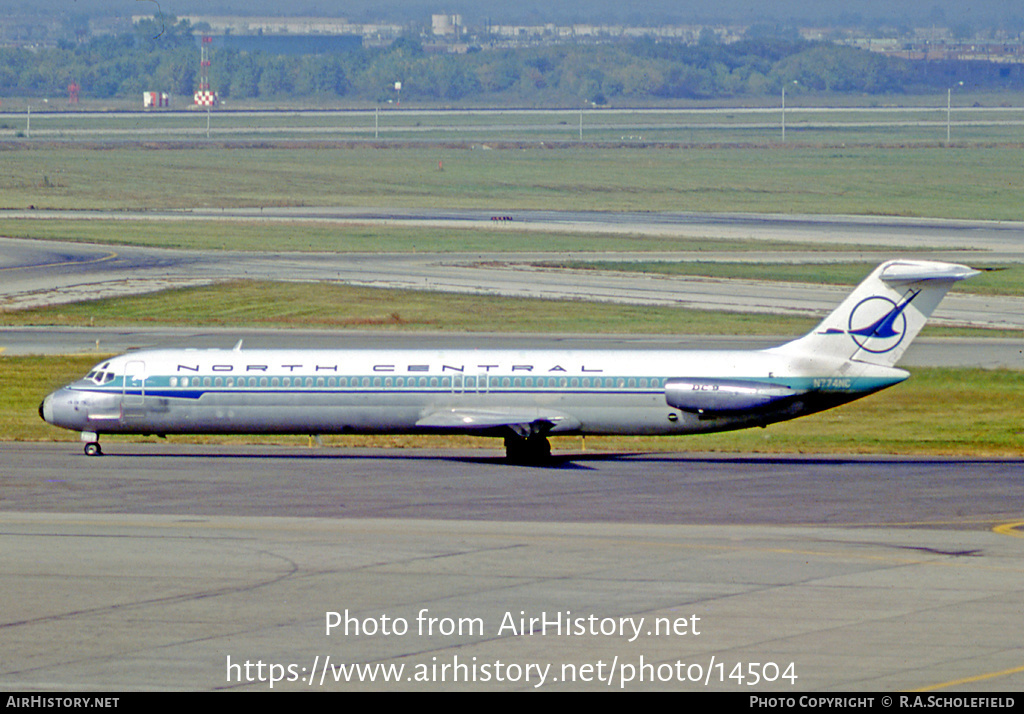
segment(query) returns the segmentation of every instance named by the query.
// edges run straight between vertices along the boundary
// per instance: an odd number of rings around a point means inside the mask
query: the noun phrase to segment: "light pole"
[[[946,140],[947,146],[951,141],[951,92],[952,88],[947,88],[947,136]],[[963,82],[961,81],[957,84],[961,87],[963,86]]]
[[[786,104],[785,100],[786,92],[786,85],[782,84],[782,114],[781,139],[784,144],[786,140]],[[791,84],[797,85],[799,81],[793,80]]]

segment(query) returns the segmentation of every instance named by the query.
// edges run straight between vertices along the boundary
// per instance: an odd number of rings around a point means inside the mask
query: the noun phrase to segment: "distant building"
[[[385,23],[352,23],[342,18],[234,16],[191,15],[180,18],[213,38],[213,47],[225,47],[250,51],[260,50],[273,54],[315,54],[354,50],[366,45],[374,45],[392,40],[400,35],[403,30],[401,25]]]
[[[657,39],[674,40],[690,43],[698,42],[703,31],[710,30],[720,42],[735,42],[742,38],[747,26],[717,26],[691,25],[641,26],[578,24],[562,26],[550,24],[531,26],[515,25],[490,25],[487,29],[492,36],[503,39],[532,42],[554,39],[565,40],[599,41],[608,39],[650,37]]]
[[[153,91],[149,92],[144,92],[143,95],[144,108],[165,108],[170,106],[170,96],[165,92],[158,92]]]
[[[341,18],[296,17],[226,16],[209,16],[193,15],[179,18],[188,21],[194,27],[199,27],[213,35],[233,34],[246,35],[268,34],[275,35],[335,35],[362,34],[365,26],[361,24],[353,24]]]
[[[463,24],[461,15],[442,15],[436,14],[432,16],[432,32],[434,36],[447,37],[458,37],[462,32]]]
[[[321,54],[359,50],[363,45],[363,38],[358,35],[282,35],[264,34],[248,35],[226,34],[214,37],[213,47],[229,48],[251,52],[260,51],[276,55],[304,55]]]

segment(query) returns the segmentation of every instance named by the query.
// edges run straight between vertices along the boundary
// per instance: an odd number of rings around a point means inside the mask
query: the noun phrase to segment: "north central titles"
[[[561,364],[547,365],[517,364],[506,365],[492,364],[443,364],[437,365],[421,364],[398,365],[394,364],[375,364],[370,366],[368,372],[379,373],[389,373],[404,372],[421,374],[426,373],[455,373],[488,374],[493,371],[515,373],[580,374],[599,374],[604,372],[604,368],[596,368],[584,364],[566,366]],[[336,364],[282,364],[273,366],[266,364],[225,364],[206,365],[205,370],[217,373],[227,373],[234,372],[251,373],[298,372],[303,373],[338,372],[340,365]],[[204,372],[204,365],[179,363],[176,367],[176,372],[200,373]],[[346,366],[350,371],[352,366]]]

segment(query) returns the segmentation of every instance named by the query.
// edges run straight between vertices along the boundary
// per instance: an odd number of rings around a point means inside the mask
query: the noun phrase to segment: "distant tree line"
[[[738,43],[718,44],[710,32],[696,45],[641,39],[594,45],[568,44],[504,50],[471,50],[464,55],[427,53],[416,38],[402,38],[386,48],[366,48],[345,52],[310,55],[283,55],[223,48],[212,50],[211,85],[224,99],[347,99],[370,103],[395,99],[394,82],[402,81],[402,100],[517,105],[625,104],[678,99],[705,99],[772,95],[797,81],[793,91],[871,94],[890,94],[936,91],[960,82],[988,90],[1024,88],[1024,67],[980,62],[911,62],[835,44],[803,42],[798,39],[758,36]],[[199,52],[194,29],[188,23],[158,18],[139,22],[131,33],[94,38],[80,44],[68,42],[50,50],[0,49],[0,96],[50,96],[63,93],[71,80],[79,83],[83,98],[134,98],[148,90],[188,96],[196,89],[199,73]]]

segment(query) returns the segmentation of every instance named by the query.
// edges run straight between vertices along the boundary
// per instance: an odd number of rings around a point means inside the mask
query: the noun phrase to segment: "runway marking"
[[[57,267],[67,265],[88,265],[107,261],[115,259],[119,257],[118,253],[113,252],[103,256],[89,260],[79,261],[71,261],[67,260],[45,264],[41,264],[0,268],[0,272],[6,272],[42,268]]]
[[[1024,530],[1019,530],[1024,528],[1024,521],[1019,521],[1017,522],[1004,523],[996,526],[991,530],[996,533],[1002,535],[1007,535],[1015,537],[1024,538]]]
[[[998,521],[1000,517],[980,516],[966,518],[908,521],[858,521],[829,523],[828,526],[833,527],[862,528],[888,528],[930,526],[950,526],[983,525]],[[791,524],[797,527],[820,527],[820,523],[810,522],[806,523],[797,523]],[[1012,525],[1024,526],[1024,522],[1020,522]],[[995,526],[999,528],[1004,526]]]
[[[940,689],[1001,677],[1024,672],[1024,666],[1020,666],[1015,668],[954,680],[916,689],[908,690],[914,692],[919,692],[934,691]]]

